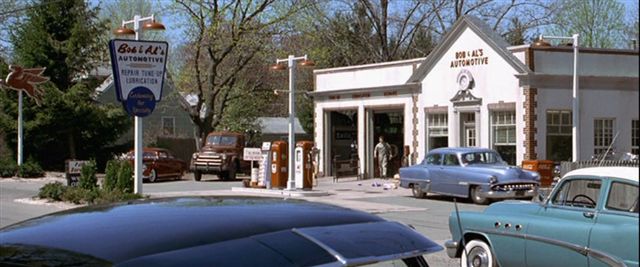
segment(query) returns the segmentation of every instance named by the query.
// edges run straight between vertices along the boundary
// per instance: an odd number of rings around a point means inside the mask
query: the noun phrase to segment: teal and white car
[[[505,201],[492,204],[482,212],[452,212],[449,219],[449,226],[452,237],[445,245],[449,258],[461,258],[461,266],[638,266],[639,252],[639,228],[638,179],[640,169],[636,167],[597,167],[574,170],[568,173],[560,180],[548,197],[540,197],[540,202],[518,201]]]

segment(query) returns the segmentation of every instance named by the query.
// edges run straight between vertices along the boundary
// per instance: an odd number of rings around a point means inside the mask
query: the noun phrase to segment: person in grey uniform
[[[384,137],[380,135],[379,139],[379,143],[375,146],[374,151],[374,158],[377,159],[380,172],[380,176],[383,178],[387,178],[387,170],[389,159],[391,155],[391,149],[390,145],[386,142],[384,141]]]

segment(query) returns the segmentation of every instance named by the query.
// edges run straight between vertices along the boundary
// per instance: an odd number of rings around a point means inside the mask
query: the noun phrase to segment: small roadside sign
[[[117,99],[121,102],[130,115],[142,117],[149,115],[155,107],[155,103],[161,100],[168,50],[168,42],[128,40],[124,39],[114,39],[109,42],[111,60]]]
[[[243,153],[243,159],[246,161],[258,161],[262,160],[262,153],[261,148],[246,148],[245,146]]]
[[[79,178],[81,173],[81,170],[83,166],[89,163],[89,161],[85,160],[78,160],[70,159],[65,161],[65,176],[67,180],[67,185],[72,186],[76,186],[78,183]]]

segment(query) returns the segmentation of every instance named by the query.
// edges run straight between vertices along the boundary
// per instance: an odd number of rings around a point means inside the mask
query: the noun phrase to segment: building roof
[[[406,83],[413,83],[422,82],[429,72],[440,60],[448,50],[451,45],[456,42],[458,38],[463,32],[467,28],[471,29],[499,55],[519,73],[529,73],[532,71],[511,53],[507,48],[509,45],[504,39],[484,22],[478,18],[469,15],[465,15],[456,22],[448,33],[443,37],[443,41],[434,49],[420,66],[409,79]]]
[[[289,123],[288,118],[284,117],[259,117],[257,120],[261,128],[261,134],[288,134],[288,127]],[[296,134],[306,134],[305,130],[301,126],[299,119],[295,118],[294,126],[295,125],[294,129]]]

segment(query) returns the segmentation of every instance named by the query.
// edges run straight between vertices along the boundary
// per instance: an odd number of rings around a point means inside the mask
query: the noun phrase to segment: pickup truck
[[[249,168],[249,163],[243,160],[243,152],[245,144],[245,139],[244,134],[232,132],[211,132],[208,135],[203,146],[200,151],[193,154],[190,165],[190,169],[194,174],[195,181],[200,181],[203,174],[214,174],[223,180],[235,180],[237,171],[241,171],[246,173]]]

